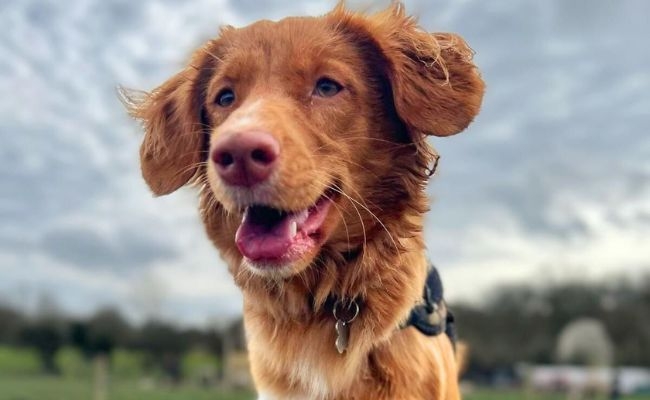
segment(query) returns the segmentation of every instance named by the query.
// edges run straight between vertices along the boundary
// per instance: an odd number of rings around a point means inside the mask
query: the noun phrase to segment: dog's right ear
[[[205,101],[205,87],[210,74],[205,72],[213,70],[216,59],[208,49],[204,47],[195,52],[188,67],[172,77],[150,93],[139,92],[118,87],[120,98],[131,116],[141,121],[145,131],[145,135],[140,150],[141,169],[143,177],[155,195],[163,195],[171,193],[189,182],[195,175],[204,157],[203,148],[208,139],[207,121],[203,121],[202,112]]]

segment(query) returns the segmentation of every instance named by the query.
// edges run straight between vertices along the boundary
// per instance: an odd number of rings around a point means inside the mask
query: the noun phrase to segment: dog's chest
[[[302,327],[291,324],[271,329],[277,333],[272,334],[266,326],[247,324],[247,334],[252,370],[259,387],[261,399],[321,399],[332,398],[344,388],[350,385],[359,369],[358,358],[346,353],[342,355],[337,352],[335,344],[336,336],[333,321],[332,324],[319,324],[314,326]],[[264,382],[278,382],[287,390],[279,395],[274,391],[264,387]]]

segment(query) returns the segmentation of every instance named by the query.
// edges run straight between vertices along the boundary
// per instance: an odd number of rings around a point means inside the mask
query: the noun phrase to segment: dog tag
[[[349,334],[349,325],[345,321],[341,320],[337,320],[335,326],[337,337],[335,344],[339,354],[343,354],[346,350],[348,346]]]
[[[336,321],[335,328],[337,335],[335,345],[340,355],[342,354],[348,349],[350,331],[349,324],[355,320],[359,313],[359,305],[353,298],[348,304],[338,301],[334,304],[333,311],[333,316]]]

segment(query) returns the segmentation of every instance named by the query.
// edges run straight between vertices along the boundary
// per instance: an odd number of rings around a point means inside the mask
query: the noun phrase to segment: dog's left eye
[[[322,78],[318,80],[314,89],[314,95],[322,97],[332,97],[339,93],[343,89],[342,85],[335,81],[331,79],[327,78]]]

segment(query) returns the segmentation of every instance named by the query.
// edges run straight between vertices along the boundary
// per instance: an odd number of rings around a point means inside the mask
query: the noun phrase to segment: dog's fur
[[[142,121],[146,132],[141,149],[141,167],[145,180],[156,195],[166,195],[191,182],[200,187],[200,211],[209,237],[220,251],[244,296],[244,316],[252,374],[263,399],[460,399],[453,348],[447,336],[427,337],[412,328],[397,328],[421,297],[428,266],[422,234],[423,215],[429,208],[425,188],[436,155],[425,139],[425,135],[448,136],[464,130],[479,111],[484,85],[472,60],[472,51],[460,37],[453,34],[424,32],[397,2],[386,10],[372,15],[353,13],[340,4],[330,13],[318,18],[288,18],[277,22],[261,21],[240,29],[225,26],[219,35],[194,53],[188,67],[139,100],[126,99],[132,115]],[[236,246],[235,235],[245,206],[258,202],[283,210],[301,210],[315,203],[329,188],[333,205],[315,239],[317,245],[295,262],[269,268],[246,261]],[[208,155],[216,139],[230,131],[260,129],[272,134],[282,146],[278,167],[268,182],[250,189],[229,187],[219,177]],[[357,299],[361,310],[357,319],[350,324],[350,345],[344,354],[337,353],[331,299]],[[332,98],[314,95],[313,86],[323,75],[339,82],[343,89]],[[237,92],[235,104],[219,108],[214,99],[225,85]]]

